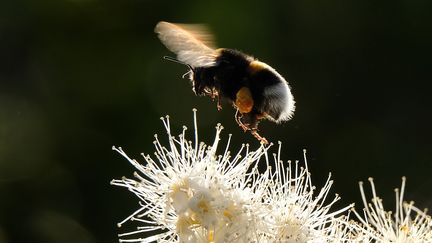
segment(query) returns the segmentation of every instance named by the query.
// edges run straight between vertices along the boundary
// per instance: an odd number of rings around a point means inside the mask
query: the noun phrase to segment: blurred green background
[[[198,108],[200,136],[207,144],[213,140],[215,123],[224,124],[223,140],[233,133],[232,151],[247,141],[255,149],[259,143],[249,134],[244,134],[233,121],[234,111],[227,103],[221,112],[217,112],[215,103],[208,98],[194,96],[188,81],[180,79],[186,67],[162,60],[162,55],[171,55],[159,41],[152,30],[159,20],[189,23],[206,23],[212,30],[220,47],[236,48],[253,55],[275,67],[290,83],[297,102],[297,110],[293,120],[281,125],[263,121],[260,127],[263,135],[273,142],[283,141],[282,159],[302,160],[302,148],[308,149],[308,159],[314,182],[320,188],[330,171],[336,182],[331,192],[340,194],[342,199],[336,208],[355,201],[360,208],[358,181],[374,177],[380,194],[389,208],[394,206],[393,188],[400,186],[401,175],[408,178],[406,200],[415,200],[418,208],[432,207],[431,110],[431,1],[417,0],[376,1],[372,0],[345,1],[341,0],[313,1],[208,1],[82,0],[45,1],[17,0],[1,2],[0,7],[0,242],[117,242],[117,234],[129,230],[128,225],[119,229],[115,225],[139,207],[136,198],[124,189],[110,186],[110,179],[133,175],[134,168],[111,149],[112,145],[122,146],[131,157],[139,158],[139,152],[153,154],[153,134],[165,135],[159,117],[170,114],[174,134],[180,132],[182,125],[192,126],[192,108]]]

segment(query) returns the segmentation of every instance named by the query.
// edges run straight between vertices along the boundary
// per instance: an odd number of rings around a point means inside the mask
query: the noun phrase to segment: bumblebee
[[[187,65],[190,70],[184,75],[189,75],[195,94],[199,96],[209,96],[217,101],[217,109],[222,110],[221,98],[229,101],[236,108],[235,121],[245,132],[250,131],[262,144],[268,144],[267,140],[258,134],[258,124],[263,118],[278,123],[291,120],[295,109],[295,102],[288,83],[275,69],[251,56],[237,50],[224,48],[216,49],[213,44],[213,38],[203,25],[196,25],[174,24],[166,22],[160,22],[155,26],[155,31],[163,44],[171,51],[176,54],[176,58],[165,57],[169,59]]]

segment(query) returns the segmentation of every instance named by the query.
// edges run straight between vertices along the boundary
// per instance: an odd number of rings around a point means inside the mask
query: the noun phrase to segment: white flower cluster
[[[178,137],[172,136],[168,117],[162,120],[168,134],[168,147],[162,146],[157,136],[154,143],[156,150],[154,157],[143,155],[146,164],[142,164],[128,157],[121,148],[113,148],[126,158],[138,171],[133,179],[124,178],[111,181],[113,185],[125,187],[139,197],[140,205],[138,210],[121,222],[119,227],[128,221],[135,221],[140,224],[135,231],[119,234],[120,242],[204,242],[208,243],[231,242],[362,242],[432,242],[432,220],[423,212],[414,207],[412,203],[403,203],[404,179],[401,191],[396,192],[397,201],[395,215],[384,210],[381,201],[376,195],[374,186],[371,179],[373,193],[372,204],[367,204],[362,186],[360,186],[365,207],[363,216],[353,209],[360,222],[349,221],[349,213],[344,215],[353,204],[331,212],[331,208],[340,197],[336,195],[329,200],[329,191],[333,182],[329,176],[327,182],[319,191],[313,186],[305,155],[304,167],[299,166],[298,162],[283,162],[280,157],[281,144],[276,155],[268,156],[268,147],[261,145],[256,151],[251,151],[248,145],[243,145],[239,152],[233,155],[229,151],[230,135],[225,149],[221,155],[216,154],[223,127],[218,124],[216,128],[216,137],[211,147],[199,142],[197,129],[196,110],[194,110],[195,141],[191,142],[186,137],[186,126]],[[258,165],[265,162],[265,171],[260,171]]]
[[[362,217],[354,208],[353,211],[362,225],[353,225],[354,231],[354,238],[353,242],[373,242],[396,243],[423,243],[432,242],[432,218],[426,214],[428,210],[422,211],[414,206],[414,202],[405,202],[403,199],[405,188],[406,178],[402,177],[402,184],[400,189],[395,189],[395,199],[396,203],[395,212],[385,210],[381,198],[377,197],[375,186],[372,178],[369,179],[372,191],[372,196],[371,203],[367,202],[362,181],[359,184],[364,207]]]

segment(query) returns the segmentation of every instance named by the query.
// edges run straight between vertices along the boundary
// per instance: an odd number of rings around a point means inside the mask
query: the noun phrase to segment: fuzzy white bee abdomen
[[[283,81],[266,87],[264,90],[264,96],[266,99],[265,104],[265,109],[269,119],[274,121],[278,123],[290,120],[294,114],[295,106],[295,102],[292,94],[287,82],[281,77]]]

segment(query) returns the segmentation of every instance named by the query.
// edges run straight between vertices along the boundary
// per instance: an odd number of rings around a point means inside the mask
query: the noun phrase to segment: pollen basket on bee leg
[[[241,113],[248,113],[252,110],[254,103],[250,89],[246,87],[242,87],[237,93],[236,95],[236,99],[235,104],[238,109]]]

